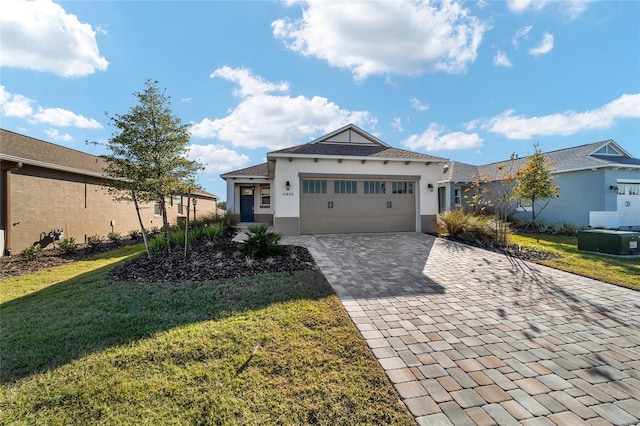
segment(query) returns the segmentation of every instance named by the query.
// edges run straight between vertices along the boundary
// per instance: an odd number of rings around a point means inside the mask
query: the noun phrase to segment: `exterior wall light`
[[[290,190],[291,186],[290,181],[286,181],[285,185],[285,189],[288,191]]]
[[[433,184],[432,183],[428,183],[428,185],[427,186],[430,191],[433,192],[434,188]]]

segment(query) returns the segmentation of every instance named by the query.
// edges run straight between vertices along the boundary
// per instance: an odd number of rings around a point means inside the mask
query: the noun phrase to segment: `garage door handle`
[[[328,208],[331,209],[333,208],[333,203],[332,201],[328,201]]]
[[[391,201],[387,201],[387,208],[392,208],[392,203]]]

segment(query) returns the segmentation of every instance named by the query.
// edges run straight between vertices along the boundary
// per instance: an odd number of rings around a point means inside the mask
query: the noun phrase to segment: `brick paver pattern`
[[[472,424],[579,425],[627,425],[640,423],[640,293],[480,249],[417,233],[363,234],[285,237],[282,242],[307,246],[404,402],[420,425]]]

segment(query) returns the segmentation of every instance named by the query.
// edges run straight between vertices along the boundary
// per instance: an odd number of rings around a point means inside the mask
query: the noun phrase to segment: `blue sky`
[[[477,165],[507,159],[512,152],[528,156],[537,141],[544,152],[612,138],[632,155],[640,158],[640,1],[535,1],[403,2],[271,1],[252,2],[104,1],[13,1],[3,3],[0,19],[0,114],[2,128],[98,155],[106,152],[84,141],[107,141],[114,131],[105,114],[124,114],[136,102],[132,92],[143,90],[146,78],[154,79],[171,96],[173,113],[191,125],[191,156],[208,166],[198,179],[204,189],[227,198],[220,173],[263,162],[268,151],[309,141],[351,122],[394,146]]]

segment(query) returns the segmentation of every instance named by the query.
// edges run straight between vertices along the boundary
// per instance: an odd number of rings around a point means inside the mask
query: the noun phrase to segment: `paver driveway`
[[[307,246],[407,406],[420,424],[633,424],[640,423],[640,293],[556,270],[524,262],[495,253],[416,233],[366,234],[289,237],[282,241]]]

